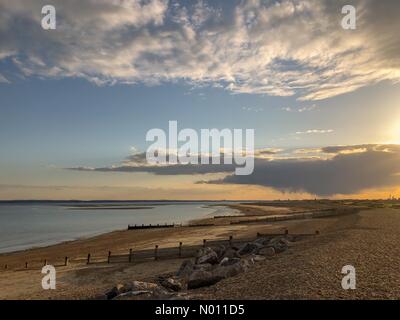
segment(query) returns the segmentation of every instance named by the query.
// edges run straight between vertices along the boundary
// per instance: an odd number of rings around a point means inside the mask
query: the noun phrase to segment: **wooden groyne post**
[[[155,245],[154,255],[154,259],[157,260],[158,258],[158,245]]]
[[[90,261],[91,255],[92,254],[88,253],[87,258],[87,264],[90,264]]]
[[[233,245],[233,237],[231,234],[229,237],[229,246],[232,247]]]
[[[132,262],[133,254],[132,249],[129,249],[129,260],[128,260],[130,264]]]
[[[68,257],[65,257],[64,262],[64,266],[68,266]]]
[[[109,265],[111,256],[111,251],[108,252],[107,262]]]
[[[183,256],[182,255],[182,242],[179,242],[179,257]]]
[[[206,246],[206,241],[208,240],[204,239],[203,240],[203,248],[207,247]]]

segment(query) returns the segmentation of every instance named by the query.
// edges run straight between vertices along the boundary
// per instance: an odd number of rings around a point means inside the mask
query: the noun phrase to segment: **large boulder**
[[[230,264],[226,264],[217,266],[213,271],[214,277],[219,278],[223,279],[235,276],[247,270],[249,266],[249,264],[247,260],[242,260],[238,259],[240,260],[235,260],[235,262]]]
[[[152,291],[148,291],[147,290],[143,291],[131,291],[124,293],[122,293],[117,296],[112,299],[114,300],[148,300],[155,299],[155,297]]]
[[[239,262],[240,262],[240,258],[230,258],[227,257],[223,258],[219,264],[221,266],[227,266],[235,264]]]
[[[258,253],[260,254],[258,255],[262,255],[266,257],[271,257],[275,255],[275,251],[274,247],[266,247],[261,249],[260,249]]]
[[[242,259],[240,263],[241,263],[242,267],[244,270],[245,271],[251,267],[254,263],[254,260],[251,256],[250,259]]]
[[[176,274],[176,276],[184,278],[190,276],[190,275],[193,271],[194,267],[194,263],[190,260],[187,260],[183,261],[179,269]]]
[[[263,246],[267,245],[270,240],[269,238],[264,237],[260,237],[253,241],[253,243],[255,243],[259,244]]]
[[[286,238],[282,237],[276,237],[272,239],[271,239],[268,244],[267,246],[270,247],[274,248],[275,252],[276,253],[280,253],[287,250],[290,244],[290,243]]]
[[[214,275],[215,275],[220,278],[223,279],[235,276],[240,273],[244,272],[244,270],[241,264],[233,264],[235,265],[217,267],[214,271]]]
[[[116,286],[109,290],[104,294],[106,298],[107,299],[109,300],[114,298],[120,294],[124,292],[125,292],[123,284],[117,284]]]
[[[185,286],[184,281],[182,281],[182,279],[174,277],[170,277],[164,278],[165,277],[160,277],[159,280],[160,285],[169,290],[176,291],[181,291]]]
[[[215,248],[214,249],[214,250],[216,253],[219,259],[221,259],[224,255],[227,249],[226,248],[224,245],[221,245]]]
[[[194,265],[194,266],[193,270],[210,271],[213,269],[213,265],[209,263],[204,263],[202,264],[198,264]]]
[[[221,259],[228,258],[239,258],[240,256],[237,251],[238,250],[236,250],[232,248],[228,248],[221,257],[220,259],[223,260]]]
[[[212,249],[208,247],[207,248],[203,248],[198,251],[196,259],[196,264],[205,264],[203,263],[217,264],[219,260],[218,257],[217,253]]]
[[[260,249],[264,246],[258,243],[251,242],[245,244],[239,249],[238,253],[241,257],[242,256],[250,254],[257,254]]]
[[[212,272],[209,271],[195,270],[190,276],[187,283],[188,287],[188,289],[193,289],[212,285],[223,279],[217,275]]]
[[[135,281],[122,285],[120,284],[114,287],[105,294],[108,300],[113,299],[131,299],[135,298],[146,299],[157,299],[167,297],[169,293],[165,289],[154,283],[145,282],[139,281]]]
[[[147,291],[158,292],[163,293],[164,291],[158,284],[149,282],[138,281],[134,281],[125,285],[123,290],[124,292],[135,291]]]
[[[252,260],[255,262],[260,262],[266,260],[266,257],[262,255],[254,255],[253,257],[252,255]],[[261,250],[263,250],[262,248]]]

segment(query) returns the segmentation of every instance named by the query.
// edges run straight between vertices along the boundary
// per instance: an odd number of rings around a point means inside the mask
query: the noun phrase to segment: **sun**
[[[400,121],[396,121],[391,127],[388,133],[389,139],[389,141],[387,141],[387,144],[400,144]]]

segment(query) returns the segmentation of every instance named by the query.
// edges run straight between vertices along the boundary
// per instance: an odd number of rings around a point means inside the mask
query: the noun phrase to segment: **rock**
[[[168,278],[163,278],[163,277],[159,279],[160,285],[167,289],[174,291],[181,291],[183,288],[184,290],[184,284],[182,280],[175,278],[172,277]]]
[[[230,258],[226,257],[224,258],[223,258],[219,264],[221,266],[226,266],[234,264],[240,262],[240,258]]]
[[[214,284],[221,280],[222,280],[222,278],[209,271],[195,270],[190,276],[188,282],[188,289],[193,289],[201,287],[213,285]]]
[[[188,293],[182,294],[178,294],[180,293],[176,294],[175,294],[171,296],[168,300],[189,300],[190,298],[190,296],[186,294]]]
[[[124,287],[124,291],[126,292],[131,291],[154,291],[160,288],[158,284],[154,283],[139,281],[134,281],[130,283],[125,285]]]
[[[248,268],[250,268],[251,265],[255,265],[253,264],[255,263],[253,258],[251,256],[250,259],[243,259],[241,260],[241,264],[244,269],[245,272]]]
[[[208,247],[206,248],[200,249],[198,252],[196,260],[196,264],[205,264],[203,263],[217,264],[218,262],[218,256],[216,252],[212,249]]]
[[[152,298],[153,296],[153,292],[151,291],[128,291],[130,292],[123,293],[113,298],[113,300],[140,300],[145,299],[147,300]]]
[[[214,249],[214,250],[216,253],[219,259],[221,259],[224,255],[224,254],[226,251],[226,247],[223,245],[221,245]]]
[[[121,284],[118,284],[110,290],[105,293],[105,298],[109,300],[112,299],[122,293],[122,288],[125,286]]]
[[[215,269],[214,269],[213,273],[216,278],[220,278],[223,279],[235,276],[238,274],[246,271],[248,267],[246,261],[239,260],[239,261],[233,264],[223,266],[219,266]]]
[[[126,285],[119,284],[114,287],[110,290],[105,293],[105,297],[109,300],[114,299],[121,296],[122,297],[126,295],[131,296],[133,295],[132,292],[136,292],[137,295],[140,294],[148,293],[152,295],[157,294],[163,294],[166,292],[156,284],[152,283],[137,281],[133,281],[132,283],[124,284]]]
[[[162,296],[168,293],[167,292],[163,287],[162,287],[155,283],[146,282],[138,281],[134,281],[131,283],[126,285],[124,288],[123,292],[126,293],[131,291],[133,292],[148,291],[152,292],[153,295]]]
[[[238,258],[240,257],[238,253],[237,254],[237,250],[235,250],[232,248],[228,248],[224,253],[222,257],[221,256],[221,261],[224,258]]]
[[[193,271],[194,270],[211,271],[213,267],[214,266],[209,263],[203,263],[205,264],[200,264],[194,265]]]
[[[260,237],[253,241],[253,243],[256,243],[264,246],[268,244],[269,240],[269,239],[264,237]]]
[[[266,260],[266,257],[261,255],[254,255],[252,258],[254,262],[260,262]]]
[[[287,250],[290,244],[290,242],[286,239],[283,237],[277,237],[272,239],[271,239],[267,246],[270,247],[274,248],[275,252],[276,253],[280,253]]]
[[[258,255],[262,255],[266,257],[271,257],[275,255],[275,251],[274,247],[266,247],[261,249],[260,249],[258,253],[260,254]]]
[[[290,244],[290,243],[286,237],[284,236],[278,236],[280,237],[275,237],[271,239],[268,243],[268,244],[281,243],[286,244],[288,247]]]
[[[262,247],[263,249],[263,245],[262,245],[258,243],[246,243],[238,252],[239,255],[241,256],[253,253],[257,253]]]
[[[119,288],[119,294],[110,299],[122,300],[125,299],[160,299],[165,298],[170,296],[170,293],[162,287],[155,283],[146,282],[138,281],[134,281],[131,283],[129,283]],[[111,290],[114,290],[116,287]]]
[[[194,263],[190,260],[187,260],[183,261],[179,269],[176,274],[179,277],[183,277],[181,278],[188,277],[193,271],[194,267]]]

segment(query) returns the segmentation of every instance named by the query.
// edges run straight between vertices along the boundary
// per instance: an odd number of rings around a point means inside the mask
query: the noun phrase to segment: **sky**
[[[397,0],[330,1],[326,0],[234,1],[118,0],[46,1],[0,0],[0,199],[213,199],[386,198],[390,195],[400,196],[400,39],[398,35],[400,4]],[[231,167],[221,166],[186,167],[178,164],[170,168],[161,168],[143,163],[144,153],[148,147],[145,134],[154,127],[167,130],[169,121],[177,120],[178,128],[255,129],[255,171],[249,176],[235,176]],[[357,24],[355,31],[341,28],[342,7],[351,3],[356,9]],[[44,30],[41,25],[43,5],[55,6],[57,21],[56,30]]]

